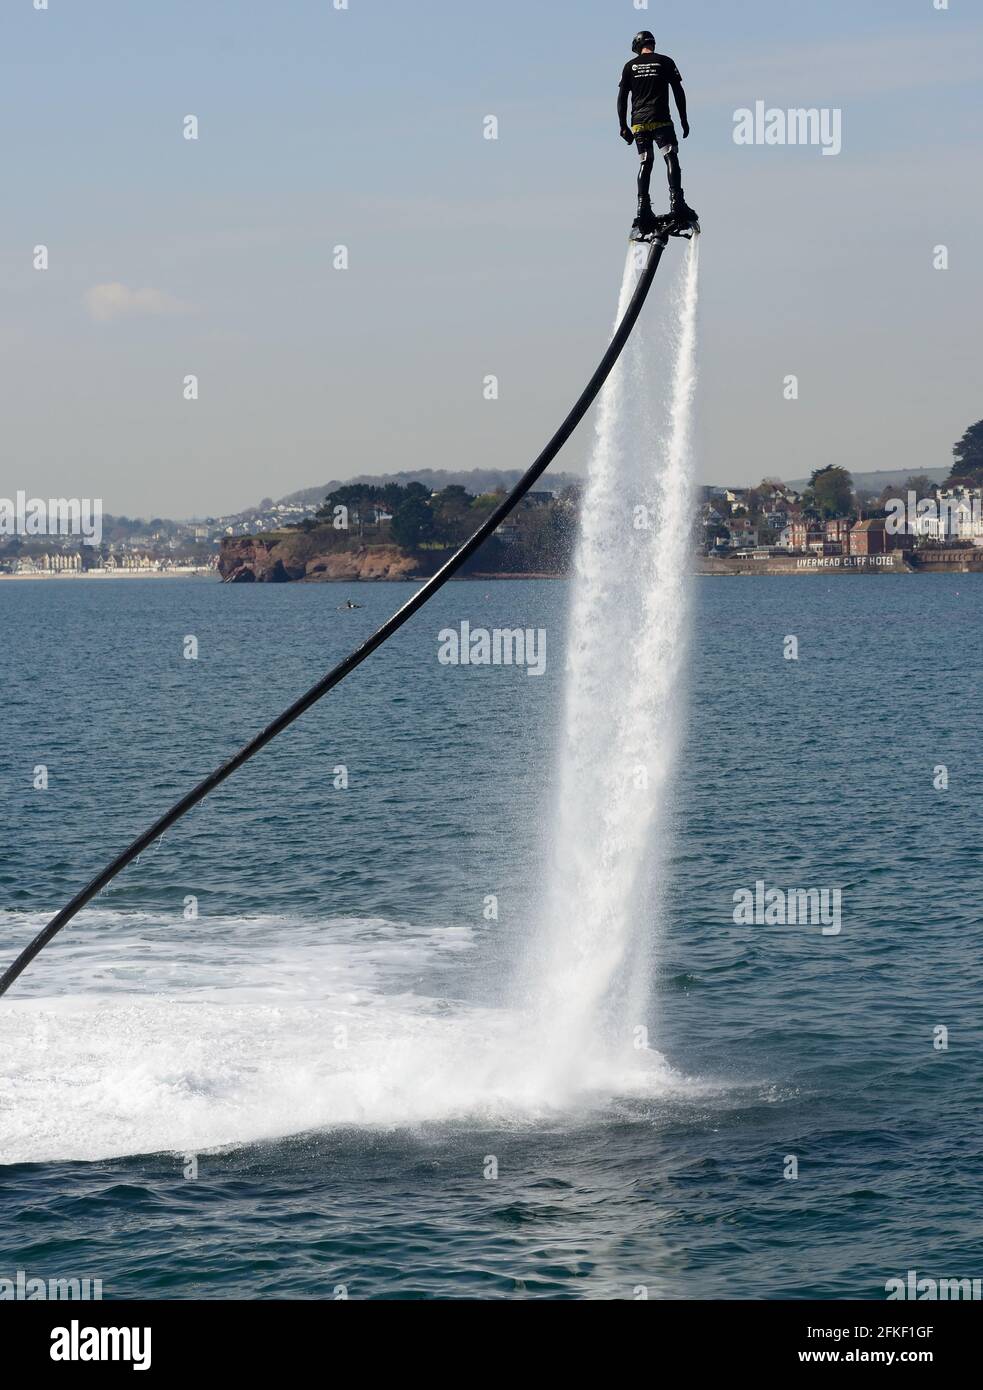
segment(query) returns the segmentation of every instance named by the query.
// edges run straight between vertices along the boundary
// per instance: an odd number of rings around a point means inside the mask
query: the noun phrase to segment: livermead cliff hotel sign
[[[814,569],[887,568],[901,568],[901,552],[889,552],[884,554],[845,556],[816,556],[801,557],[796,560],[796,569]]]

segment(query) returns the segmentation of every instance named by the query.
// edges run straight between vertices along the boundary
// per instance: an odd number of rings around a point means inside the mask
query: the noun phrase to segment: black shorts
[[[672,121],[652,129],[633,131],[636,145],[641,154],[645,146],[654,145],[660,152],[665,153],[671,150],[678,149],[678,139],[674,125]]]

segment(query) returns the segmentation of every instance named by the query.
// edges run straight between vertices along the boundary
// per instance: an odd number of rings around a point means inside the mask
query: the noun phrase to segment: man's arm
[[[633,137],[628,127],[627,120],[628,103],[630,90],[630,79],[626,70],[623,70],[619,86],[617,107],[619,123],[619,132],[622,138],[631,144]]]
[[[683,138],[688,137],[690,131],[687,114],[686,98],[678,68],[674,67],[670,81],[676,105],[680,118]]]

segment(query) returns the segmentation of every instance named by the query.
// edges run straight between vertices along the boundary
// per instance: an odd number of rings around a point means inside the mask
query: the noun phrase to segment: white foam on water
[[[73,932],[79,939],[45,958],[44,994],[6,997],[0,1011],[0,1163],[88,1160],[159,1151],[187,1154],[334,1127],[402,1127],[446,1122],[521,1125],[564,1114],[562,1099],[545,1092],[528,1069],[529,1042],[522,1017],[507,1010],[478,1007],[437,992],[477,945],[472,929],[416,930],[407,924],[350,918],[321,922],[268,918],[245,921],[211,919],[193,935],[149,914],[92,911]],[[586,1078],[568,1113],[580,1116],[610,1101],[610,1077]],[[653,1066],[649,1078],[634,1071],[621,1090],[627,1097],[687,1084]],[[25,939],[44,922],[41,917],[0,913],[0,940]]]

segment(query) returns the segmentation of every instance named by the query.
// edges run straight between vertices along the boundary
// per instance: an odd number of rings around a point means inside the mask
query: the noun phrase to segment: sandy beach
[[[7,574],[0,574],[0,581],[12,580],[83,580],[140,579],[165,579],[215,576],[216,572],[209,568],[176,567],[168,570],[125,570],[115,571],[103,570],[46,572]]]

